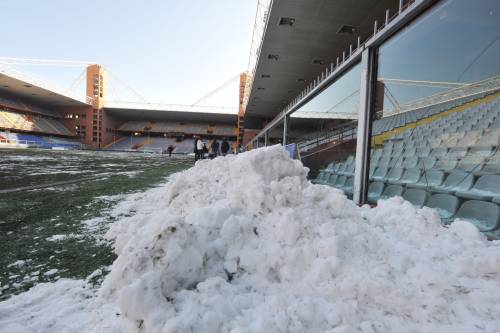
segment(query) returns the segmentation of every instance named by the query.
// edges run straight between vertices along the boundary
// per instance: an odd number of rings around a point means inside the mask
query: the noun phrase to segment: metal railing
[[[316,137],[307,139],[298,143],[299,148],[301,152],[305,152],[323,144],[334,142],[343,143],[347,139],[351,140],[351,139],[355,138],[357,126],[356,122],[352,122],[337,127],[331,130],[323,132],[323,133]]]

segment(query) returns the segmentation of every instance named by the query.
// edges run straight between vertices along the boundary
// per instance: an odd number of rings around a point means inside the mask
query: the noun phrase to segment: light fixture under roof
[[[314,59],[312,62],[312,64],[323,65],[324,63],[324,61],[320,59]]]
[[[353,26],[347,25],[342,25],[337,32],[337,34],[352,34],[357,31],[357,28]]]
[[[257,90],[265,90],[265,88],[263,87],[257,87]]]
[[[307,81],[303,78],[300,78],[296,80],[299,82],[304,83]]]
[[[279,25],[282,26],[293,26],[295,22],[295,18],[289,17],[281,17],[279,21]]]
[[[261,77],[264,78],[269,78],[272,76],[268,74],[262,74]]]
[[[268,59],[272,60],[276,60],[276,62],[279,58],[279,55],[275,54],[269,54],[268,57]]]
[[[34,86],[27,84],[25,84],[24,87],[28,88],[32,88]]]

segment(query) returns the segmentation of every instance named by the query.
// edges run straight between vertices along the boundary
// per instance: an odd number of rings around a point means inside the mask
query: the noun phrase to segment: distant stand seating
[[[192,138],[188,138],[180,139],[164,137],[151,137],[130,135],[132,136],[123,137],[106,148],[109,150],[132,151],[137,151],[163,153],[167,151],[168,146],[172,145],[174,149],[173,153],[182,154],[193,153],[194,141]]]
[[[372,149],[369,174],[371,182],[368,191],[369,202],[375,204],[378,199],[394,196],[402,196],[418,207],[425,206],[436,208],[444,223],[448,223],[456,218],[466,219],[473,223],[490,238],[500,239],[500,140],[500,96],[489,101],[455,112],[446,113],[441,117],[432,117],[439,113],[426,111],[425,115],[432,118],[420,125],[405,130],[386,139],[381,148]],[[348,195],[352,195],[352,182],[354,174],[354,156],[337,163],[332,163],[320,171],[314,183],[329,185],[341,189]],[[401,119],[422,119],[422,110],[405,114],[383,118],[374,124],[374,135],[389,131],[406,124]],[[441,106],[435,110],[448,111]],[[449,109],[456,106],[450,104]]]
[[[74,135],[57,119],[44,117],[33,115],[26,115],[10,111],[0,111],[0,128],[7,130],[15,130],[31,132],[36,132],[48,134],[68,136]]]
[[[52,148],[78,149],[83,145],[75,139],[55,137],[35,134],[27,133],[0,132],[0,148],[2,144],[21,145],[28,147],[45,148],[51,149]]]
[[[152,122],[146,121],[132,120],[134,121],[128,121],[119,127],[117,131],[132,132],[145,132],[162,134],[160,133],[182,133],[192,135],[207,135],[230,136],[236,136],[237,132],[236,126],[220,124],[216,126],[212,126],[208,124],[184,123],[180,123],[161,121]]]

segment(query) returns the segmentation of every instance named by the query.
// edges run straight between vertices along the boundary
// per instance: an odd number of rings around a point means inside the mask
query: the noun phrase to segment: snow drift
[[[449,229],[442,228],[438,215],[431,209],[417,209],[399,197],[380,202],[377,208],[357,207],[338,190],[323,185],[313,185],[306,180],[307,169],[299,162],[290,159],[280,146],[255,150],[239,155],[198,162],[195,167],[172,176],[167,184],[125,201],[116,208],[116,213],[133,215],[115,223],[106,235],[115,242],[117,258],[99,290],[90,298],[87,291],[73,291],[88,288],[84,283],[65,280],[37,286],[30,291],[0,304],[0,327],[10,327],[9,332],[22,332],[34,326],[49,331],[99,331],[104,327],[113,332],[332,332],[498,332],[500,325],[500,243],[486,241],[473,225],[464,221],[455,222]],[[77,316],[50,316],[50,323],[42,314],[30,319],[27,313],[41,302],[56,302],[80,309]],[[52,297],[39,297],[52,289],[61,291],[61,287],[73,290],[70,297],[59,291]]]

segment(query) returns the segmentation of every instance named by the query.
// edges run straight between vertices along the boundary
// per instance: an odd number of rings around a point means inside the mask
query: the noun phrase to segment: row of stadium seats
[[[408,112],[400,113],[384,117],[373,122],[372,135],[377,135],[394,129],[395,128],[401,127],[438,114],[448,110],[452,108],[474,100],[479,98],[484,97],[484,93],[479,96],[473,96],[462,98],[459,100],[450,102],[443,104],[424,107],[420,109]]]
[[[0,144],[21,144],[26,145],[30,147],[45,148],[52,149],[50,148],[55,148],[76,149],[81,147],[81,144],[77,141],[73,139],[66,138],[62,138],[47,136],[32,134],[21,133],[5,132],[0,132]]]
[[[491,101],[457,112],[446,114],[440,118],[432,114],[434,121],[408,129],[385,141],[382,148],[372,150],[369,174],[371,182],[368,191],[368,201],[374,205],[378,199],[396,196],[401,196],[418,206],[426,206],[437,208],[444,222],[448,222],[456,218],[466,218],[474,223],[489,236],[495,238],[500,237],[500,161],[500,97]],[[350,156],[342,163],[333,163],[319,173],[315,183],[330,185],[343,190],[348,195],[352,195],[355,166],[354,156]],[[392,126],[402,126],[399,122],[391,121]],[[415,119],[415,115],[406,114],[405,118]],[[384,130],[393,130],[386,126]]]
[[[236,132],[236,127],[229,125],[225,125],[211,126],[207,124],[184,124],[169,122],[157,122],[139,121],[136,120],[132,121],[128,121],[120,126],[118,129],[119,131],[138,132],[165,133],[173,133],[198,134],[209,134],[225,136],[234,136]]]
[[[65,135],[71,136],[73,134],[70,131],[56,119],[52,118],[47,118],[43,117],[26,115],[18,113],[7,111],[0,111],[0,128],[7,129],[27,131],[32,131],[50,134]]]
[[[165,152],[170,144],[175,147],[173,153],[185,154],[193,152],[194,140],[189,138],[186,138],[178,142],[175,138],[155,137],[133,136],[125,137],[119,140],[115,143],[107,147],[108,150],[119,150],[123,151],[132,150],[140,151]]]

